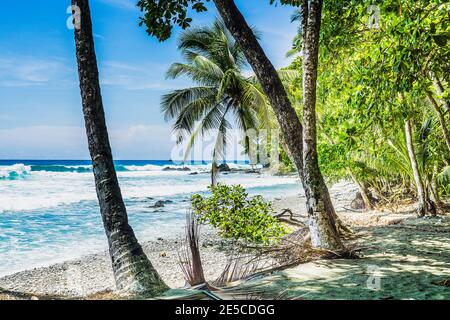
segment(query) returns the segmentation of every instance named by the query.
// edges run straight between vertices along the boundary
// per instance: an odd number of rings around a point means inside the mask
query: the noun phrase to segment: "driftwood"
[[[301,227],[303,227],[306,225],[301,221],[300,220],[293,218],[294,214],[291,209],[283,209],[281,213],[274,215],[274,217],[278,219],[281,222]],[[287,215],[288,214],[289,214],[289,218],[284,218],[283,216]]]

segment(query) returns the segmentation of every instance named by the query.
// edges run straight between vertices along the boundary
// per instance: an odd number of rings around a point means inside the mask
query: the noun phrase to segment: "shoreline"
[[[434,285],[450,277],[450,241],[441,241],[441,247],[428,249],[424,254],[421,250],[423,246],[434,242],[436,235],[450,240],[450,231],[448,227],[450,220],[449,214],[433,219],[419,219],[410,213],[394,213],[378,211],[357,212],[348,210],[350,203],[358,189],[352,183],[344,182],[330,187],[330,193],[339,217],[357,231],[359,244],[366,247],[363,252],[363,259],[351,260],[319,260],[297,266],[266,277],[274,287],[290,287],[286,282],[286,276],[293,282],[303,281],[307,284],[317,280],[323,288],[330,292],[325,298],[359,297],[364,299],[383,298],[386,293],[366,291],[365,286],[365,269],[367,265],[374,264],[385,270],[388,275],[386,282],[394,297],[409,298],[417,291],[417,296],[425,299],[431,297],[447,297],[445,286]],[[94,298],[121,299],[116,293],[109,255],[104,251],[45,267],[26,270],[0,278],[0,300],[5,298],[20,299],[86,299]],[[185,233],[168,238],[142,242],[143,249],[165,282],[172,288],[182,288],[185,284],[184,277],[178,262],[178,253]],[[222,272],[227,262],[227,242],[219,238],[215,231],[205,225],[201,229],[200,245],[205,276],[208,281],[215,280]],[[272,201],[277,212],[287,208],[291,209],[297,219],[306,221],[304,195],[300,194],[295,196],[277,197]],[[307,286],[303,288],[297,290],[308,299],[319,299],[323,297]],[[437,227],[442,229],[444,233],[434,234],[430,232],[417,235],[423,228],[430,229]],[[350,265],[354,270],[348,275]],[[384,241],[391,236],[393,241]],[[357,293],[355,286],[362,291]],[[415,263],[422,260],[422,264]],[[328,276],[334,274],[340,276]]]
[[[100,292],[115,290],[114,281],[108,251],[103,251],[85,255],[36,268],[27,269],[0,277],[0,288],[11,291],[42,296],[67,296],[71,297],[88,296]],[[184,232],[177,234],[171,234],[166,237],[162,236],[162,240],[141,241],[141,245],[154,266],[169,286],[174,287],[181,287],[185,285],[184,277],[178,263],[178,251],[181,247],[185,237]],[[206,278],[211,281],[216,279],[221,273],[227,262],[226,247],[226,241],[221,239],[211,227],[202,225],[200,243]],[[287,208],[291,209],[298,218],[305,220],[305,197],[303,192],[295,196],[275,197],[272,201],[275,210],[279,212]],[[337,212],[341,212],[353,199],[357,189],[352,183],[342,182],[332,186],[330,190]]]

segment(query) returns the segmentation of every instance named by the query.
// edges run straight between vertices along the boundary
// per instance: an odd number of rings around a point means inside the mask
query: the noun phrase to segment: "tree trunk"
[[[433,82],[435,89],[436,93],[441,96],[443,95],[445,90],[443,85],[441,81],[433,75],[432,76]],[[446,113],[448,113],[449,118],[450,116],[450,102],[448,99],[442,98],[440,99],[443,104],[446,111]]]
[[[219,168],[216,161],[214,159],[211,166],[211,185],[212,187],[216,187],[218,183],[218,177],[219,171],[218,173]]]
[[[441,127],[446,144],[449,151],[450,153],[450,135],[447,126],[447,122],[444,117],[440,107],[437,102],[434,98],[431,92],[427,91],[427,97],[429,101],[436,113]]]
[[[303,151],[305,190],[307,197],[307,205],[310,227],[310,229],[317,229],[317,232],[311,232],[311,239],[315,246],[322,247],[341,248],[342,244],[339,238],[334,219],[335,215],[334,208],[327,187],[324,181],[318,164],[317,143],[316,114],[316,96],[319,42],[321,23],[322,0],[309,1],[309,8],[306,0],[302,4],[303,57]]]
[[[100,88],[97,63],[95,53],[90,12],[88,0],[72,0],[72,5],[79,8],[81,14],[80,18],[81,24],[80,28],[75,28],[75,40],[81,96],[89,149],[92,161],[97,195],[100,207],[101,214],[108,242],[114,276],[118,289],[128,294],[145,295],[157,295],[168,289],[152,265],[139,244],[132,229],[128,223],[128,218],[115,170],[109,140],[106,124]]]
[[[363,184],[362,182],[358,180],[351,170],[352,169],[348,168],[348,172],[354,182],[357,186],[358,188],[364,203],[365,209],[368,210],[373,210],[373,205],[368,194],[367,189]]]
[[[413,172],[413,176],[417,192],[419,205],[418,208],[418,214],[423,217],[427,212],[427,201],[426,192],[422,178],[420,174],[419,169],[416,158],[415,153],[412,137],[411,122],[408,118],[405,122],[405,131],[406,141],[411,167]]]
[[[338,250],[344,248],[338,234],[333,216],[334,210],[328,192],[322,179],[319,179],[319,183],[313,186],[306,185],[311,181],[316,183],[315,178],[321,176],[319,171],[314,172],[311,177],[308,173],[308,179],[304,179],[303,160],[303,139],[302,134],[303,128],[281,82],[276,70],[264,52],[253,32],[236,6],[233,0],[213,0],[219,13],[228,29],[239,44],[271,103],[283,134],[284,140],[288,147],[303,183],[307,198],[311,237],[313,246],[333,250]]]

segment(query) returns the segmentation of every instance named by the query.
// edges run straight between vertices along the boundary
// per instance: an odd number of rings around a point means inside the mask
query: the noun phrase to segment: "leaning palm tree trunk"
[[[441,109],[439,105],[435,99],[434,98],[431,92],[427,91],[427,97],[435,112],[438,118],[441,128],[447,147],[450,153],[450,136],[449,132],[447,128],[447,122],[445,119]]]
[[[164,291],[167,287],[156,272],[137,240],[132,229],[128,223],[128,218],[115,170],[113,162],[106,124],[99,82],[97,62],[94,47],[90,12],[88,0],[72,0],[72,5],[79,8],[81,25],[75,31],[76,52],[83,110],[89,149],[92,160],[97,195],[104,226],[108,241],[113,270],[118,289],[129,294],[157,295]]]
[[[304,188],[306,193],[312,243],[314,247],[332,250],[341,250],[343,246],[337,231],[334,217],[335,213],[327,190],[320,172],[313,166],[303,166],[303,128],[274,67],[263,50],[253,32],[235,4],[233,0],[213,0],[219,13],[228,29],[241,47],[271,103],[288,147],[303,183]],[[307,171],[314,168],[315,172],[304,172],[304,167]]]
[[[450,102],[448,98],[446,98],[442,97],[443,95],[445,91],[444,87],[441,81],[436,77],[432,74],[431,76],[433,81],[434,87],[437,94],[441,96],[441,101],[443,104],[446,111],[449,115],[450,118]]]
[[[425,187],[421,176],[419,170],[418,164],[416,158],[414,147],[412,139],[411,120],[407,119],[405,122],[405,132],[407,148],[414,179],[417,192],[418,199],[419,205],[418,210],[418,214],[423,217],[427,212],[427,197]]]

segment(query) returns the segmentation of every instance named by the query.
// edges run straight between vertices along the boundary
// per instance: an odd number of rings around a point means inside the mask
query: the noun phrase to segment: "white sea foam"
[[[23,164],[13,164],[15,165],[7,166],[0,166],[0,179],[13,179],[17,178],[22,177],[30,172],[31,168],[30,166],[26,166]]]
[[[29,167],[21,165],[8,166],[8,174],[13,170],[20,174],[27,173],[26,179],[7,180],[0,181],[0,212],[26,211],[72,204],[82,201],[95,201],[96,197],[94,180],[92,173],[33,171],[29,175]],[[118,173],[124,198],[164,197],[180,195],[206,191],[211,179],[208,174],[191,175],[187,172],[181,171],[123,171]],[[283,184],[291,184],[296,183],[296,179],[266,175],[256,176],[236,173],[227,175],[220,175],[220,181],[229,184],[242,184],[245,188],[266,187]]]
[[[0,167],[0,185],[0,234],[3,238],[0,244],[0,261],[7,261],[0,265],[0,275],[64,260],[105,248],[106,244],[100,216],[94,207],[97,203],[93,173],[79,168],[90,169],[90,166],[56,166],[47,170],[45,165],[34,167],[18,164]],[[175,229],[182,230],[185,222],[185,210],[190,203],[180,202],[193,193],[206,191],[210,181],[210,175],[204,172],[211,170],[209,165],[189,165],[190,171],[164,171],[164,166],[124,166],[117,172],[124,199],[133,200],[128,203],[129,216],[135,230],[140,239],[149,240],[156,236],[179,234]],[[290,192],[296,193],[300,187],[296,178],[238,173],[219,174],[219,182],[229,184],[240,184],[253,193],[263,193],[267,196]],[[172,205],[168,204],[165,213],[156,213],[149,209],[149,200],[135,202],[133,198],[142,199],[149,197],[159,199],[169,198],[176,202]],[[229,164],[232,169],[249,169],[249,165]],[[171,169],[183,168],[183,165],[169,165]],[[198,175],[190,175],[194,171],[199,171]],[[64,170],[71,167],[76,170]]]

